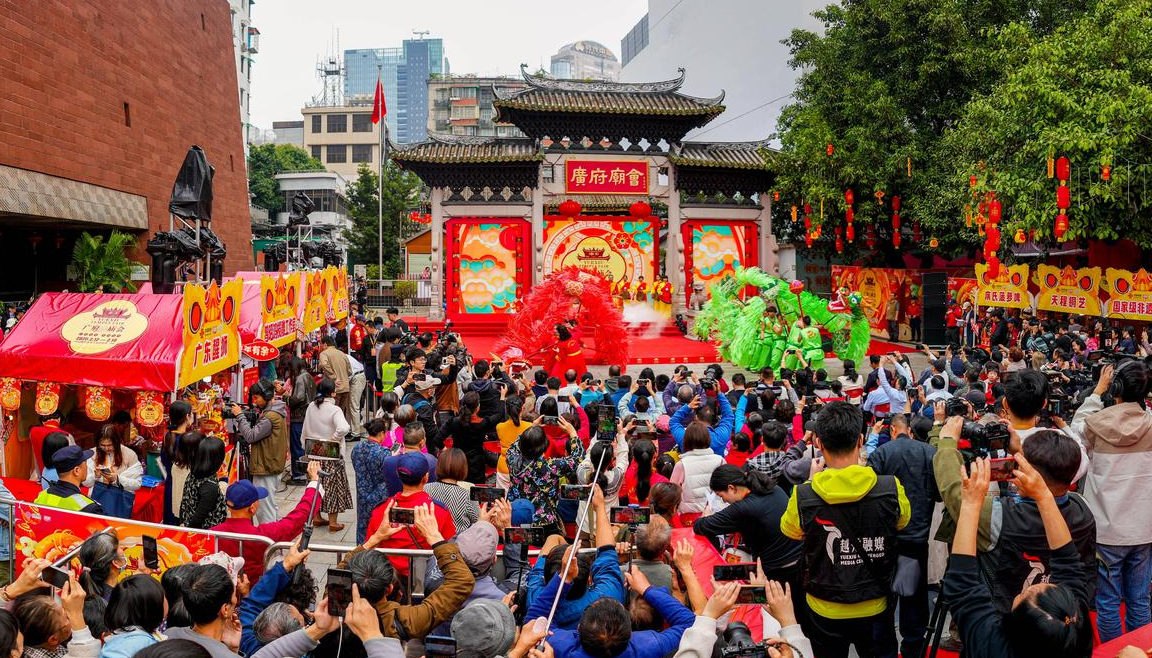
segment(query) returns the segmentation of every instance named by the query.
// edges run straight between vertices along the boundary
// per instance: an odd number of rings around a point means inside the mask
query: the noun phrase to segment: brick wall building
[[[227,245],[226,274],[252,265],[251,235],[231,21],[228,0],[153,0],[149,2],[124,2],[120,0],[0,0],[0,261],[7,264],[0,286],[0,300],[31,292],[69,287],[63,272],[79,231],[105,232],[118,228],[138,233],[141,245],[155,232],[169,229],[167,206],[173,181],[189,145],[201,145],[216,170],[212,227]],[[136,258],[147,265],[147,254],[140,250]]]

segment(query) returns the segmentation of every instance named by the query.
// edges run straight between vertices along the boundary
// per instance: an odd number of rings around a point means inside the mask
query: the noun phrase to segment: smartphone
[[[991,459],[989,463],[990,469],[990,479],[993,481],[1005,481],[1013,478],[1013,472],[1016,468],[1016,461],[1014,457],[1007,457],[1005,458],[999,458]]]
[[[616,409],[610,405],[600,405],[598,408],[598,433],[605,434],[615,434],[616,430]]]
[[[327,574],[327,585],[326,589],[328,602],[328,614],[333,617],[343,618],[352,598],[352,574],[349,570],[333,568],[329,568]]]
[[[469,488],[470,499],[482,504],[489,504],[495,501],[506,497],[506,491],[504,488],[483,486],[474,486]]]
[[[541,546],[544,542],[544,528],[532,526],[522,526],[518,527],[508,527],[504,529],[504,535],[503,539],[505,544],[526,544],[532,546]]]
[[[41,573],[40,579],[44,582],[60,590],[67,585],[69,581],[69,575],[65,570],[52,566],[47,566]]]
[[[389,512],[389,522],[398,524],[411,525],[415,523],[415,510],[411,508],[404,508],[392,507]]]
[[[649,384],[649,380],[645,378],[641,378],[636,380],[636,383],[639,387],[643,387],[648,385]]]
[[[804,397],[805,405],[814,405],[816,401],[816,395],[809,395]]]
[[[327,460],[342,459],[341,446],[340,442],[327,440],[313,439],[305,439],[305,454],[308,458]]]
[[[740,588],[736,601],[737,605],[763,605],[767,604],[767,599],[766,588],[763,586],[757,586],[745,585]]]
[[[457,646],[456,641],[453,637],[428,635],[424,640],[426,658],[455,658],[457,651]]]
[[[756,572],[756,563],[735,563],[733,564],[725,564],[715,565],[713,571],[713,576],[716,581],[726,581],[749,580]]]
[[[560,422],[558,416],[553,416],[545,415],[541,417],[541,424],[546,425],[559,426]]]
[[[143,557],[145,566],[149,569],[154,570],[158,570],[160,566],[159,561],[157,540],[154,536],[144,535],[142,537]]]
[[[427,377],[426,373],[415,373],[412,378],[413,382],[419,382],[426,381]]]
[[[560,491],[560,498],[563,500],[584,500],[588,496],[590,485],[584,485],[562,484]]]
[[[610,510],[610,523],[615,524],[642,525],[649,523],[650,517],[650,507],[612,507]]]

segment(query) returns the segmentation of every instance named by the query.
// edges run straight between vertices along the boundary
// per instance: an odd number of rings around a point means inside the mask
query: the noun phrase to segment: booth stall
[[[201,430],[219,429],[220,396],[240,358],[239,324],[242,282],[234,279],[223,286],[186,284],[181,295],[48,293],[39,298],[0,346],[0,409],[2,413],[4,449],[0,466],[11,491],[21,498],[39,488],[15,481],[32,478],[36,465],[28,430],[40,423],[40,417],[59,411],[65,416],[61,426],[86,448],[93,448],[100,429],[120,410],[131,413],[134,445],[142,460],[154,461],[165,432],[168,404],[179,397],[191,401],[201,419]],[[160,521],[164,485],[142,486],[136,497],[133,518],[144,521]]]

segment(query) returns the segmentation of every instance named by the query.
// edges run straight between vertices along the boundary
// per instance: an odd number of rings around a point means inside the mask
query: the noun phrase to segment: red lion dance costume
[[[581,338],[593,337],[597,362],[625,365],[628,357],[628,342],[622,314],[613,304],[609,283],[597,272],[570,267],[551,275],[539,286],[534,287],[526,297],[504,336],[497,340],[493,348],[494,353],[501,356],[518,350],[529,357],[545,353],[545,365],[551,373],[561,377],[565,370],[572,369],[581,374],[586,371],[585,356],[588,348],[580,343]],[[558,341],[555,326],[574,318],[579,325],[572,331],[572,338],[566,341]]]

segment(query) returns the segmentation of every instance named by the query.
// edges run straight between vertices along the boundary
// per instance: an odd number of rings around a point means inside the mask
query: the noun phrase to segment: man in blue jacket
[[[676,651],[684,633],[696,620],[694,613],[677,600],[663,587],[652,587],[639,569],[635,569],[627,574],[629,586],[639,597],[644,598],[667,623],[668,627],[661,631],[632,631],[629,613],[622,603],[614,599],[604,598],[594,602],[582,613],[577,630],[556,629],[548,641],[554,650],[556,658],[661,658]]]
[[[609,523],[597,523],[595,536],[597,549],[594,558],[589,560],[587,555],[576,556],[564,578],[564,590],[553,618],[553,626],[563,629],[575,629],[580,622],[582,613],[597,599],[608,599],[624,603],[626,594],[611,527]],[[528,609],[525,619],[547,617],[560,586],[561,572],[567,563],[568,550],[576,550],[571,546],[564,546],[562,536],[554,535],[545,542],[540,553],[547,558],[538,560],[527,576],[527,595]],[[597,519],[609,519],[602,491],[595,485],[591,503]]]
[[[735,415],[731,405],[725,395],[717,395],[715,399],[720,415],[719,421],[715,422],[715,412],[711,406],[703,405],[702,398],[698,395],[687,404],[680,407],[670,420],[670,426],[671,432],[678,446],[682,449],[685,429],[692,421],[699,421],[708,426],[711,437],[711,448],[717,455],[725,456],[734,429]]]

